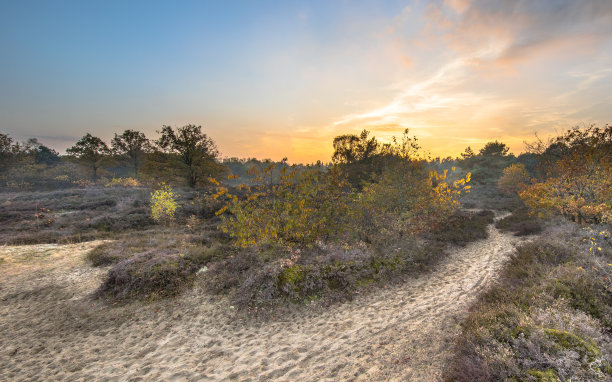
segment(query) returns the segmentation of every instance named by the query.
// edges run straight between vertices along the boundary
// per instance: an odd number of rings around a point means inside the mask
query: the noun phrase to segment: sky
[[[107,140],[127,129],[141,130],[154,140],[162,126],[202,125],[203,131],[215,141],[223,157],[289,158],[290,162],[330,161],[334,136],[368,130],[382,141],[398,136],[407,128],[433,156],[456,156],[468,146],[477,150],[490,140],[504,141],[516,154],[524,150],[524,142],[558,133],[575,126],[612,123],[612,1],[454,0],[420,1],[360,1],[338,0],[304,1],[136,1],[0,0],[0,131],[22,141],[32,137],[61,152],[88,132]]]

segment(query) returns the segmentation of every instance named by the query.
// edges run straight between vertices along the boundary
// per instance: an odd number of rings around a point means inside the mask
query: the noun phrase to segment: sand
[[[442,369],[450,354],[450,345],[459,331],[459,323],[477,294],[490,284],[520,239],[501,233],[491,226],[489,238],[456,250],[433,271],[402,284],[357,296],[352,301],[327,307],[301,307],[276,319],[256,320],[236,312],[225,298],[215,299],[195,288],[176,299],[147,303],[110,306],[89,296],[99,285],[108,268],[93,268],[84,261],[84,254],[101,242],[93,242],[71,245],[0,246],[0,380],[87,380],[136,381],[140,380],[189,381],[227,380],[248,381],[345,381],[432,381],[439,380]]]

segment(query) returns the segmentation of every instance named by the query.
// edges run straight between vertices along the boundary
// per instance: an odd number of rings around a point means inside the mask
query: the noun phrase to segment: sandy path
[[[87,297],[99,284],[105,270],[91,268],[83,260],[83,254],[98,243],[63,246],[45,245],[17,247],[0,247],[0,275],[0,380],[262,380],[312,381],[325,380],[381,381],[386,380],[438,380],[452,340],[459,330],[457,324],[475,295],[489,284],[519,240],[490,227],[490,237],[457,250],[433,272],[403,284],[369,294],[324,310],[302,308],[278,321],[254,322],[238,317],[225,300],[215,302],[196,290],[178,299],[147,305],[137,303],[121,307],[109,307]]]

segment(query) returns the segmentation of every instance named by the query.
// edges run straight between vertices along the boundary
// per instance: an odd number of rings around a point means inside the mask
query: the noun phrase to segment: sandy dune
[[[519,239],[501,233],[490,226],[490,238],[455,251],[433,272],[403,284],[357,297],[353,301],[323,309],[304,307],[277,320],[262,322],[251,320],[236,313],[223,298],[217,302],[196,290],[174,300],[145,305],[140,303],[110,307],[87,297],[99,284],[105,270],[92,268],[83,261],[83,254],[95,246],[96,242],[65,246],[50,245],[0,247],[0,335],[0,380],[175,380],[332,381],[437,380],[447,356],[450,343],[459,330],[457,324],[475,295],[491,282]]]

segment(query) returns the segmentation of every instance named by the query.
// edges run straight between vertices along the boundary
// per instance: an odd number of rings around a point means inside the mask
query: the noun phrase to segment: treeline
[[[81,138],[62,155],[33,138],[23,143],[17,142],[6,134],[0,133],[0,189],[16,190],[49,189],[100,184],[105,185],[133,185],[146,184],[155,185],[162,182],[174,185],[194,188],[210,186],[209,180],[227,173],[238,174],[238,179],[232,178],[231,182],[237,184],[247,177],[247,173],[253,166],[262,170],[277,163],[271,160],[243,159],[232,158],[222,160],[214,141],[198,126],[190,124],[182,127],[163,126],[158,139],[148,139],[144,133],[133,130],[126,130],[120,134],[115,134],[109,143],[89,133]],[[276,180],[280,174],[274,174]]]

